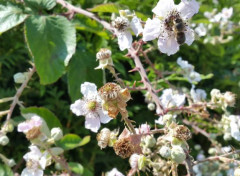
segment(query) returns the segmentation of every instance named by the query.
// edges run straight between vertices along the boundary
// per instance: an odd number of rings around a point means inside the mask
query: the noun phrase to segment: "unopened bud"
[[[173,161],[179,164],[180,164],[186,159],[186,155],[183,149],[179,146],[174,146],[171,151],[171,157]]]
[[[227,141],[231,140],[232,138],[231,133],[225,133],[223,137],[224,140]]]
[[[147,159],[144,155],[140,155],[138,161],[138,169],[140,170],[144,170],[146,165]]]
[[[144,142],[146,147],[150,148],[154,147],[156,143],[156,139],[152,136],[151,135],[147,135],[147,136],[143,138],[143,142]]]
[[[63,153],[64,151],[62,148],[58,147],[53,147],[51,148],[50,149],[50,150],[53,155],[57,156]]]
[[[14,76],[14,82],[17,83],[21,84],[28,79],[28,77],[29,73],[27,72],[23,72],[25,73],[16,73]]]
[[[160,155],[165,158],[170,158],[171,154],[171,149],[170,148],[166,146],[162,146],[160,150],[159,151]]]
[[[15,159],[9,159],[7,163],[6,163],[9,167],[13,167],[15,164],[16,166],[16,164],[14,160]]]
[[[2,128],[3,131],[7,133],[8,132],[12,132],[14,130],[14,126],[10,120],[9,122],[5,123]]]
[[[156,110],[155,109],[155,104],[153,103],[149,103],[148,106],[147,106],[150,111]]]
[[[4,146],[8,144],[9,142],[9,138],[5,135],[4,135],[0,137],[0,145]]]
[[[51,138],[55,139],[54,140],[54,141],[58,141],[59,140],[63,137],[63,133],[61,129],[62,128],[57,127],[59,128],[52,128],[51,131]]]
[[[217,152],[215,148],[210,148],[208,151],[209,154],[212,155],[216,154],[216,152]]]

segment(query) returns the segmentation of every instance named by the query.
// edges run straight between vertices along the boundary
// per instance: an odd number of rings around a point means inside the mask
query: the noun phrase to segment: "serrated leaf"
[[[2,164],[0,164],[0,176],[13,176],[14,175],[10,167],[6,165]]]
[[[74,173],[82,175],[84,171],[84,170],[83,166],[79,163],[73,162],[69,162],[68,164],[70,168]]]
[[[72,101],[74,101],[78,99],[82,96],[80,93],[80,85],[86,81],[96,83],[99,87],[102,82],[102,70],[94,70],[94,69],[98,64],[96,61],[96,56],[92,53],[80,48],[78,48],[76,53],[71,60],[69,64],[67,78],[68,76],[68,91]]]
[[[38,10],[45,9],[49,10],[52,9],[56,4],[56,0],[24,0],[25,4],[30,7],[34,9],[40,9]]]
[[[22,108],[21,111],[22,114],[36,114],[43,118],[47,124],[47,125],[49,128],[50,129],[55,128],[53,127],[58,127],[62,128],[62,126],[59,120],[52,112],[45,108],[41,107],[40,108],[36,107],[30,107],[28,108]]]
[[[105,12],[114,13],[118,13],[119,11],[119,6],[113,3],[108,3],[104,4],[98,5],[90,9],[89,10],[93,12]]]
[[[82,138],[75,134],[68,134],[64,136],[61,140],[57,142],[57,145],[65,150],[70,150],[84,145],[90,141],[90,136],[87,136],[82,139]]]
[[[2,33],[18,25],[24,21],[27,17],[27,15],[23,13],[22,9],[9,3],[6,6],[2,5],[0,5],[0,33]]]
[[[63,75],[65,71],[65,67],[68,63],[70,59],[75,52],[76,42],[76,34],[75,29],[71,22],[68,21],[65,17],[59,16],[32,16],[26,20],[25,27],[25,33],[26,39],[30,52],[33,56],[37,71],[40,77],[40,84],[48,84],[53,83],[59,79]]]

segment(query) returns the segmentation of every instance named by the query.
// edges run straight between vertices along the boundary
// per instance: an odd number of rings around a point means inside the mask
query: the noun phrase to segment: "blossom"
[[[42,153],[39,149],[38,147],[33,145],[29,147],[30,151],[31,152],[29,152],[23,156],[23,157],[27,164],[27,167],[22,171],[21,176],[43,176],[43,171],[45,168],[47,164],[47,157],[48,153],[46,152]]]
[[[152,11],[156,14],[155,18],[147,20],[143,31],[143,41],[151,41],[158,37],[158,47],[161,52],[170,55],[174,54],[179,50],[179,46],[184,43],[191,45],[194,40],[194,31],[187,25],[185,25],[185,21],[191,17],[198,12],[199,8],[199,4],[194,0],[182,0],[179,5],[175,5],[173,0],[160,0],[157,5]]]
[[[201,81],[201,77],[199,73],[195,71],[194,70],[194,66],[188,63],[189,62],[181,59],[183,58],[179,57],[177,60],[177,64],[180,66],[183,71],[184,78],[185,77],[186,77],[190,83],[199,82]]]
[[[139,155],[135,153],[133,154],[132,154],[129,160],[130,165],[132,169],[138,169],[138,162],[140,155]]]
[[[26,133],[35,127],[39,127],[41,126],[43,121],[42,121],[41,117],[40,117],[36,115],[35,115],[31,117],[31,119],[21,123],[18,125],[18,132],[22,132]]]
[[[141,124],[139,128],[135,128],[136,133],[139,134],[146,134],[150,132],[150,126],[147,124]]]
[[[194,103],[202,102],[202,101],[206,99],[207,94],[206,93],[203,89],[196,89],[195,91],[194,87],[195,86],[193,86],[190,92],[192,98]]]
[[[205,24],[201,23],[195,28],[195,32],[201,37],[201,36],[205,36],[207,33],[207,28],[203,25]]]
[[[143,30],[140,20],[135,14],[131,14],[129,10],[121,10],[120,13],[120,17],[117,17],[112,23],[113,26],[118,39],[118,44],[121,51],[122,49],[122,51],[126,49],[131,48],[133,38],[132,40],[132,38],[131,29],[135,34],[137,37]]]
[[[184,94],[180,94],[176,91],[174,91],[174,90],[170,88],[168,89],[163,90],[163,94],[161,95],[160,100],[164,108],[180,107],[184,105],[185,101],[185,96]]]
[[[111,119],[102,108],[102,101],[97,92],[97,88],[95,84],[87,82],[86,82],[81,85],[81,93],[83,94],[83,98],[75,101],[70,107],[71,111],[78,116],[85,116],[85,128],[89,129],[94,132],[97,132],[100,127],[100,124],[103,123],[108,123]]]
[[[223,8],[221,12],[221,16],[224,21],[229,19],[229,17],[230,19],[233,13],[233,8],[231,7],[229,8]]]
[[[115,168],[112,169],[112,170],[106,173],[106,176],[125,176]]]

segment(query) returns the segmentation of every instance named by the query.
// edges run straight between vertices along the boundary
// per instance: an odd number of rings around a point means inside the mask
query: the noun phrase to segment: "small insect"
[[[173,20],[174,25],[173,26],[173,32],[175,33],[175,37],[178,44],[181,45],[185,43],[186,39],[185,34],[184,32],[186,31],[185,26],[186,28],[186,25],[180,17]]]

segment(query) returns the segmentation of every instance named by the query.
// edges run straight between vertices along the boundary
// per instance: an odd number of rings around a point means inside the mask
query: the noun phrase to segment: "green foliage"
[[[62,76],[65,71],[65,67],[74,53],[75,52],[76,42],[75,28],[73,26],[65,17],[59,16],[31,16],[26,20],[25,29],[26,40],[30,51],[34,59],[36,65],[37,71],[40,77],[40,82],[43,84],[49,84],[54,82]]]
[[[69,164],[68,162],[69,166],[74,173],[82,175],[84,171],[84,169],[82,165],[78,163],[74,162],[69,162]]]
[[[45,9],[49,10],[53,8],[56,4],[56,0],[25,0],[23,1],[27,4],[26,5],[34,9],[39,10]]]
[[[86,136],[83,138],[82,138],[75,134],[68,134],[64,136],[61,140],[57,142],[57,145],[65,150],[71,150],[78,147],[85,145],[90,141],[90,136]]]
[[[13,172],[12,172],[11,168],[6,165],[0,164],[0,176],[14,176]]]
[[[107,3],[109,4],[104,4],[98,5],[90,9],[90,11],[95,12],[103,12],[114,13],[118,13],[120,9],[119,6],[115,5],[117,4],[111,3]]]
[[[8,3],[7,5],[1,5],[0,3],[0,33],[2,33],[18,25],[24,21],[27,17],[27,14],[24,14],[22,9],[12,4]]]
[[[22,108],[21,111],[22,114],[34,114],[38,115],[44,119],[47,124],[50,130],[51,129],[55,127],[59,127],[62,128],[62,126],[59,120],[52,112],[45,108],[30,107],[28,108]]]

